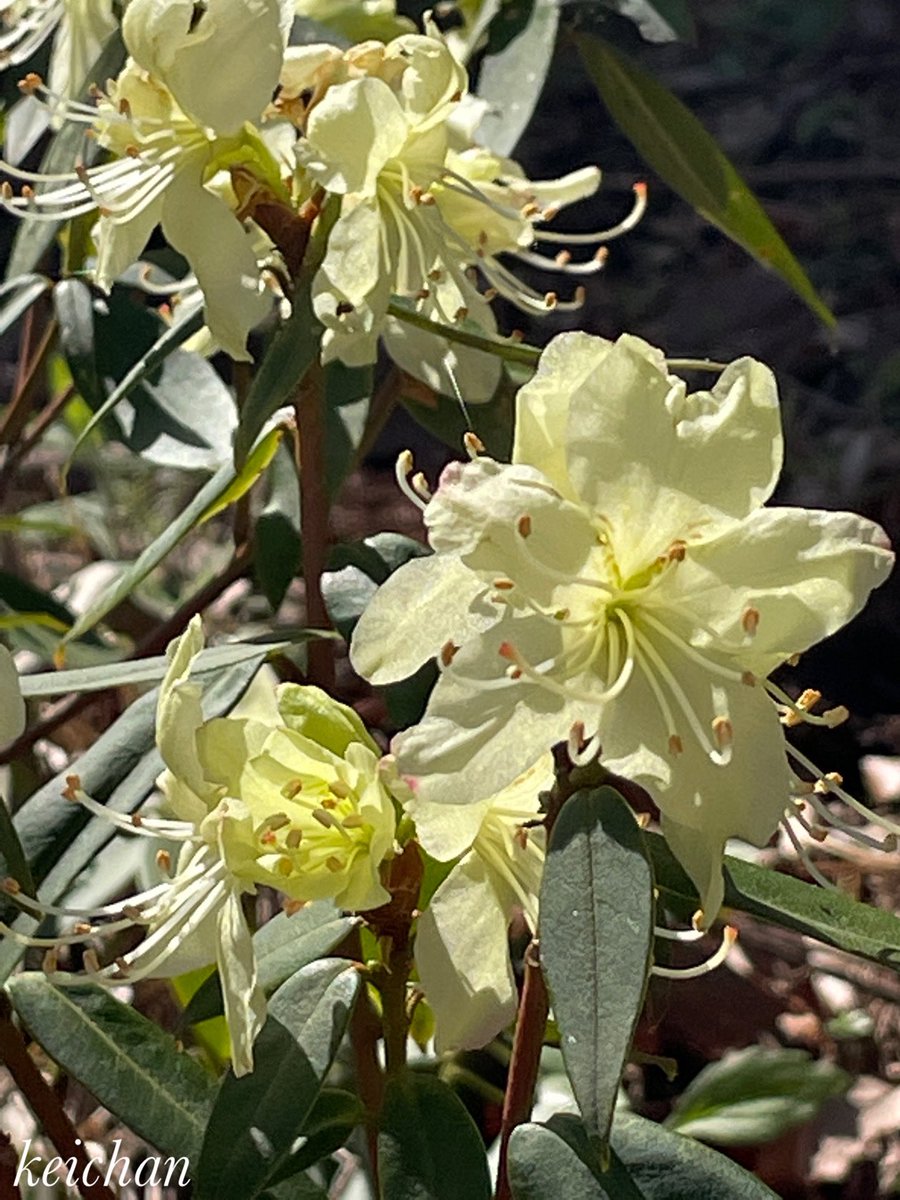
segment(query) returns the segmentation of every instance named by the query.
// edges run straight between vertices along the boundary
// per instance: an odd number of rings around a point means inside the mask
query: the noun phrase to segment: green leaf
[[[53,985],[39,972],[21,974],[8,982],[7,989],[16,1012],[45,1051],[124,1123],[164,1154],[194,1158],[199,1149],[215,1095],[215,1083],[202,1066],[177,1047],[173,1037],[95,984],[62,989]]]
[[[600,6],[608,9],[633,22],[644,39],[652,43],[663,43],[679,40],[693,42],[696,38],[696,27],[686,0],[600,0]],[[589,6],[596,7],[596,0]]]
[[[725,856],[725,905],[755,917],[820,940],[835,947],[900,971],[900,920],[889,911],[861,903],[836,890],[828,890],[749,862]],[[697,892],[660,835],[648,832],[644,837],[653,862],[661,903],[689,919],[698,906]]]
[[[276,1178],[305,1125],[346,1030],[360,987],[360,975],[343,960],[322,960],[302,969],[278,990],[269,1003],[268,1018],[254,1048],[255,1072],[237,1080],[229,1070],[220,1088],[202,1146],[195,1182],[196,1200],[252,1200]]]
[[[268,473],[270,492],[268,501],[257,519],[254,534],[254,569],[257,580],[273,611],[277,611],[291,582],[299,570],[301,562],[300,509],[299,480],[291,452],[282,442],[273,457]]]
[[[631,1114],[619,1113],[614,1123],[611,1142],[613,1150],[646,1200],[778,1200],[775,1194],[759,1180],[723,1155],[689,1138],[670,1133],[654,1123]],[[549,1121],[552,1126],[565,1119],[558,1116]]]
[[[483,1141],[461,1100],[446,1083],[436,1077],[408,1071],[388,1080],[379,1122],[378,1149],[382,1200],[485,1200],[491,1200],[491,1187]]]
[[[285,1162],[277,1176],[276,1182],[293,1177],[330,1155],[345,1144],[356,1126],[363,1122],[365,1115],[359,1099],[349,1092],[334,1088],[325,1088],[321,1093],[305,1125],[302,1144]]]
[[[553,829],[543,877],[540,908],[541,960],[551,994],[566,1069],[584,1120],[604,1146],[607,1140],[620,1079],[643,1002],[651,960],[654,925],[653,875],[640,830],[630,808],[614,788],[580,791],[565,802]]]
[[[51,286],[50,280],[41,275],[30,273],[11,280],[0,287],[0,336],[4,335],[15,323]]]
[[[813,1119],[826,1099],[845,1092],[851,1081],[850,1077],[832,1062],[815,1060],[804,1050],[752,1046],[725,1055],[719,1062],[708,1064],[689,1085],[676,1102],[674,1110],[666,1120],[666,1127],[687,1136],[726,1145],[760,1144],[780,1137],[785,1131]]]
[[[510,41],[500,39],[503,49],[498,53],[488,55],[481,64],[476,95],[487,103],[488,109],[477,130],[477,140],[500,155],[509,155],[527,126],[538,100],[552,59],[559,20],[559,5],[556,0],[532,0],[530,16],[524,30]]]
[[[245,493],[265,468],[276,447],[281,432],[275,429],[256,449],[239,477],[232,462],[224,463],[169,525],[116,580],[78,619],[63,640],[63,645],[82,636],[99,622],[136,588],[194,528]]]
[[[253,940],[259,983],[265,993],[270,994],[299,970],[333,950],[358,923],[357,918],[341,915],[330,901],[317,901],[290,916],[282,912],[264,924],[255,934]],[[192,996],[183,1015],[185,1021],[192,1024],[220,1015],[224,1010],[219,974],[213,973]]]
[[[117,833],[113,825],[99,817],[92,817],[83,809],[62,797],[71,768],[67,769],[31,796],[14,816],[14,824],[38,885],[40,899],[56,904],[85,867],[92,862]],[[112,811],[131,814],[152,790],[164,764],[154,746],[157,693],[153,692],[137,700],[78,760],[77,771],[84,790]],[[255,660],[248,660],[221,673],[207,689],[202,700],[206,719],[225,714],[242,695],[259,666]],[[6,979],[25,953],[23,948],[8,938],[0,944],[0,981]],[[30,934],[37,928],[38,922],[24,914],[15,921],[15,928]],[[7,921],[14,910],[10,904],[3,904],[3,916]],[[0,861],[0,874],[9,874],[7,865]]]
[[[78,390],[95,412],[79,434],[68,460],[70,464],[82,444],[99,425],[146,460],[158,465],[212,471],[230,458],[232,435],[237,423],[236,405],[229,390],[213,368],[200,354],[183,352],[178,348],[204,324],[201,299],[190,308],[179,310],[179,320],[169,327],[156,312],[136,302],[128,289],[116,287],[108,297],[100,298],[78,280],[65,280],[57,286],[54,297],[60,328],[60,342]]]
[[[610,1168],[605,1172],[600,1163],[596,1148],[582,1122],[577,1117],[567,1117],[556,1126],[556,1118],[551,1118],[553,1128],[540,1124],[526,1123],[514,1129],[509,1146],[508,1174],[514,1200],[545,1200],[554,1195],[564,1196],[566,1200],[644,1200],[644,1193],[639,1191],[613,1152],[610,1157]]]
[[[707,131],[681,101],[647,73],[595,35],[579,34],[575,39],[586,68],[614,119],[647,162],[668,185],[707,219],[761,263],[773,269],[827,326],[834,326],[835,320],[751,191]]]
[[[45,698],[62,694],[92,692],[113,687],[128,686],[159,682],[164,676],[169,665],[168,657],[161,655],[95,666],[20,676],[21,691],[25,698]],[[257,643],[232,642],[202,650],[192,666],[192,675],[198,677],[246,662],[255,662],[259,665],[269,657],[280,652],[291,645],[291,641]]]

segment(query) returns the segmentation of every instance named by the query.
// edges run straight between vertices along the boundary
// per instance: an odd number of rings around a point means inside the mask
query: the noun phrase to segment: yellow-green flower
[[[26,184],[20,195],[3,194],[5,208],[26,219],[59,221],[97,210],[95,278],[104,289],[139,257],[158,223],[170,244],[185,256],[205,296],[208,324],[215,340],[235,358],[246,358],[247,333],[268,311],[252,238],[227,202],[209,185],[218,172],[243,164],[278,192],[281,188],[277,166],[254,124],[260,122],[278,82],[293,7],[287,0],[213,0],[199,8],[190,0],[131,0],[123,22],[123,34],[130,56],[121,73],[94,105],[75,103],[64,105],[35,78],[29,86],[68,121],[88,126],[111,159],[96,166],[45,177],[3,165],[5,171]]]
[[[780,717],[789,722],[807,714],[765,679],[776,666],[847,623],[889,571],[894,558],[881,528],[853,514],[765,506],[781,470],[782,444],[776,385],[769,369],[748,357],[728,365],[711,390],[692,393],[668,371],[662,353],[627,334],[614,343],[579,333],[560,335],[544,352],[537,375],[518,395],[512,464],[482,458],[448,467],[424,514],[434,555],[407,563],[378,591],[355,631],[351,657],[360,673],[378,683],[403,678],[434,654],[444,667],[422,722],[397,737],[392,749],[420,799],[447,804],[469,804],[501,789],[550,745],[582,729],[611,768],[646,785],[659,803],[668,840],[699,888],[707,920],[714,916],[722,900],[721,856],[727,837],[764,844],[800,794],[814,790],[790,770]],[[845,714],[836,711],[813,719],[832,724]]]
[[[70,798],[127,832],[181,846],[173,871],[165,849],[161,856],[164,877],[157,885],[93,914],[33,901],[8,887],[26,911],[79,919],[74,933],[55,938],[26,938],[4,926],[3,932],[50,952],[45,968],[54,980],[69,985],[80,978],[57,970],[57,948],[138,925],[147,931],[138,947],[103,968],[86,953],[89,978],[108,987],[149,977],[171,976],[212,963],[218,964],[236,1075],[252,1070],[252,1046],[265,1018],[265,1000],[257,981],[251,933],[243,916],[241,897],[267,884],[295,902],[329,898],[348,910],[363,910],[381,905],[390,897],[380,881],[380,863],[393,852],[395,819],[393,802],[381,779],[378,750],[353,712],[318,689],[287,685],[277,690],[277,718],[227,717],[203,721],[200,686],[191,677],[191,668],[204,643],[198,617],[170,650],[169,669],[160,689],[156,741],[167,768],[160,783],[175,819],[116,815],[84,794],[75,775],[70,780]]]

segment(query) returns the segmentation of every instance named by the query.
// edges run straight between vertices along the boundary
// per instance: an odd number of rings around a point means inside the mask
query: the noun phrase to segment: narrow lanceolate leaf
[[[389,1080],[380,1117],[378,1143],[382,1200],[490,1200],[491,1188],[483,1142],[476,1127],[461,1101],[446,1083],[430,1075],[407,1072]]]
[[[357,918],[341,915],[330,901],[317,901],[289,917],[286,913],[278,914],[259,929],[253,938],[259,985],[269,995],[299,970],[327,954],[345,938],[358,922]],[[184,1020],[192,1024],[220,1015],[224,1010],[219,974],[214,973],[201,986],[192,997],[184,1012]]]
[[[63,989],[52,985],[41,973],[24,973],[9,981],[7,987],[12,1003],[26,1027],[52,1058],[130,1128],[164,1154],[196,1158],[215,1095],[215,1083],[199,1063],[177,1048],[173,1037],[95,984]]]
[[[541,892],[541,959],[550,991],[566,1068],[585,1123],[605,1146],[621,1075],[643,1001],[650,966],[654,925],[654,885],[651,867],[635,817],[620,794],[608,786],[577,793],[564,804],[551,836]]]
[[[317,961],[296,974],[276,992],[269,1004],[268,1019],[254,1047],[255,1072],[237,1080],[229,1071],[220,1088],[204,1139],[195,1180],[195,1200],[253,1200],[277,1179],[305,1126],[345,1032],[360,988],[360,975],[342,959]]]
[[[758,865],[725,856],[725,905],[787,929],[816,938],[834,947],[900,971],[900,920],[889,911],[863,904],[836,890],[828,890]],[[645,839],[652,858],[661,901],[689,919],[698,906],[697,892],[659,834],[646,834]]]
[[[43,698],[71,693],[92,692],[116,687],[159,682],[164,676],[169,664],[166,656],[161,655],[98,666],[20,676],[20,684],[23,696],[27,698]],[[279,653],[290,645],[290,641],[255,643],[234,642],[202,650],[192,666],[192,676],[198,677],[249,661],[254,661],[260,664],[269,656]]]
[[[836,321],[749,188],[705,128],[677,98],[650,75],[603,40],[591,34],[579,34],[575,39],[586,67],[611,115],[651,168],[704,217],[763,264],[773,269],[826,325],[833,326]]]

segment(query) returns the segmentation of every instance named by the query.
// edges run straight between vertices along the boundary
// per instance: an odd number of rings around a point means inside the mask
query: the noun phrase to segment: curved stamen
[[[786,742],[785,746],[788,754],[816,779],[817,790],[837,796],[840,800],[867,820],[879,825],[890,833],[900,836],[900,825],[868,808],[844,789],[839,778],[824,773],[790,742]]]
[[[687,719],[691,729],[707,756],[717,765],[726,766],[731,757],[730,745],[723,745],[718,748],[714,747],[706,733],[701,720],[694,709],[690,701],[674,674],[653,645],[651,640],[639,630],[635,630],[637,642],[664,680],[677,704]]]
[[[421,511],[425,511],[427,503],[408,481],[414,467],[414,461],[412,453],[409,449],[405,449],[399,454],[395,464],[395,478],[398,486],[403,494]]]
[[[647,185],[643,181],[633,185],[634,201],[632,209],[624,219],[610,228],[593,233],[575,234],[563,233],[541,229],[534,230],[536,240],[548,243],[578,245],[592,245],[610,241],[633,229],[639,222],[647,208]],[[550,219],[545,213],[534,219]]]
[[[781,822],[781,826],[787,834],[798,856],[811,877],[823,887],[829,890],[837,890],[835,883],[827,878],[816,866],[795,832],[791,824],[791,818],[795,815],[788,811]]]
[[[712,971],[724,963],[731,948],[737,939],[739,933],[733,926],[726,926],[723,932],[722,941],[717,951],[706,961],[694,967],[682,968],[675,968],[659,966],[654,963],[651,967],[651,974],[664,978],[679,980],[686,980],[699,977]]]

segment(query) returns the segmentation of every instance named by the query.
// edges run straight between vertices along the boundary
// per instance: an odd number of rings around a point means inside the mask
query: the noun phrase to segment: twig
[[[23,352],[23,364],[20,368],[14,397],[6,409],[0,422],[0,444],[10,444],[15,442],[28,418],[30,400],[41,371],[56,339],[58,328],[56,320],[50,320],[29,361]],[[33,332],[34,308],[28,312],[28,322],[23,333],[23,347],[27,345]]]
[[[0,1055],[32,1111],[62,1159],[74,1159],[76,1164],[75,1177],[80,1195],[86,1200],[114,1200],[114,1194],[102,1184],[85,1182],[84,1177],[90,1161],[85,1149],[53,1088],[47,1083],[29,1054],[23,1037],[11,1019],[11,1008],[5,996],[0,995]]]

